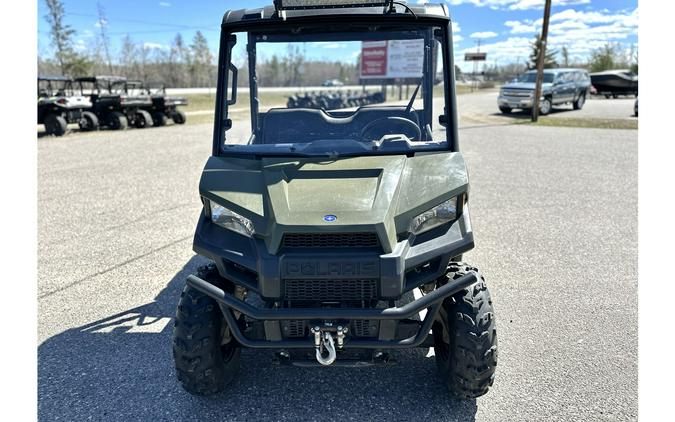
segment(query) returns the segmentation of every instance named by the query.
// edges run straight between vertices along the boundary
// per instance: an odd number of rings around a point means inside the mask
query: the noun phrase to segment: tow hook
[[[344,345],[344,339],[348,329],[339,325],[336,329],[331,327],[322,328],[318,326],[316,326],[310,330],[314,335],[316,358],[321,365],[328,366],[335,362],[337,355],[335,341],[330,331],[334,331],[336,337],[338,349],[342,349]]]

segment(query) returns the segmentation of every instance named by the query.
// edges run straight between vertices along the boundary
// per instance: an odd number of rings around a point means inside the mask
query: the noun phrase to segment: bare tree
[[[130,36],[127,34],[123,39],[120,54],[120,63],[124,70],[124,75],[129,76],[130,72],[134,70],[137,66],[137,49]]]
[[[113,70],[110,52],[110,43],[109,39],[107,35],[107,20],[104,9],[100,2],[97,2],[98,18],[98,22],[100,30],[100,42],[104,52],[109,72],[112,76]]]

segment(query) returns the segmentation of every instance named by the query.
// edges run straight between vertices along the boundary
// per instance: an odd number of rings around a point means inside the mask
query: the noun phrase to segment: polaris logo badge
[[[323,218],[324,221],[329,222],[334,222],[338,219],[337,218],[335,215],[329,214],[330,215],[325,215]]]
[[[285,260],[283,267],[283,276],[288,277],[300,278],[309,277],[341,277],[358,276],[375,277],[379,276],[379,266],[377,261],[369,260],[320,261],[318,260]]]

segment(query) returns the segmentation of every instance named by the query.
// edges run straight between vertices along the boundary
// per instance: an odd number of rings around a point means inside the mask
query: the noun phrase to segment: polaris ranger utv
[[[180,106],[188,106],[188,101],[186,97],[167,96],[164,84],[144,84],[144,92],[152,98],[152,105],[144,109],[151,114],[155,126],[165,126],[170,118],[175,124],[185,124],[187,119],[186,113],[177,108]]]
[[[37,110],[38,124],[44,124],[47,135],[63,136],[67,131],[67,125],[77,123],[82,131],[87,131],[97,130],[99,126],[98,120],[95,114],[91,112],[92,105],[89,99],[75,94],[72,87],[72,79],[57,76],[55,77],[38,77],[38,99]]]
[[[95,76],[78,78],[73,81],[82,95],[89,96],[92,104],[92,110],[102,124],[113,130],[124,130],[130,125],[140,128],[152,126],[152,119],[149,113],[142,108],[152,106],[152,101],[149,96],[143,95],[139,92],[134,93],[128,91],[126,78],[117,76]]]
[[[398,348],[433,347],[440,375],[452,393],[467,399],[484,395],[493,383],[497,360],[495,316],[487,284],[476,268],[461,262],[462,254],[474,248],[468,201],[469,181],[464,159],[459,150],[451,23],[444,5],[405,5],[388,1],[324,1],[279,0],[271,7],[226,12],[222,25],[212,156],[206,162],[199,188],[203,205],[193,242],[193,251],[213,261],[188,278],[177,307],[172,346],[178,380],[190,394],[210,394],[222,390],[234,377],[239,367],[241,347],[273,350],[275,362],[307,366],[386,364]],[[327,111],[320,108],[284,108],[257,90],[269,73],[255,70],[276,52],[307,50],[303,69],[307,70],[329,50],[342,53],[344,62],[360,60],[361,78],[381,87],[383,79],[404,76],[416,80],[414,92],[404,101]],[[249,104],[238,103],[239,68],[247,54]],[[246,119],[232,117],[231,106],[249,108]],[[434,74],[443,72],[443,86],[434,90]]]

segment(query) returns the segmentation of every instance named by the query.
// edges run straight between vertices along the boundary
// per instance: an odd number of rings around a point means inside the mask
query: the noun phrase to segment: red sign
[[[387,73],[387,41],[374,41],[372,42],[363,42],[362,48],[361,71],[361,77],[385,77]]]

